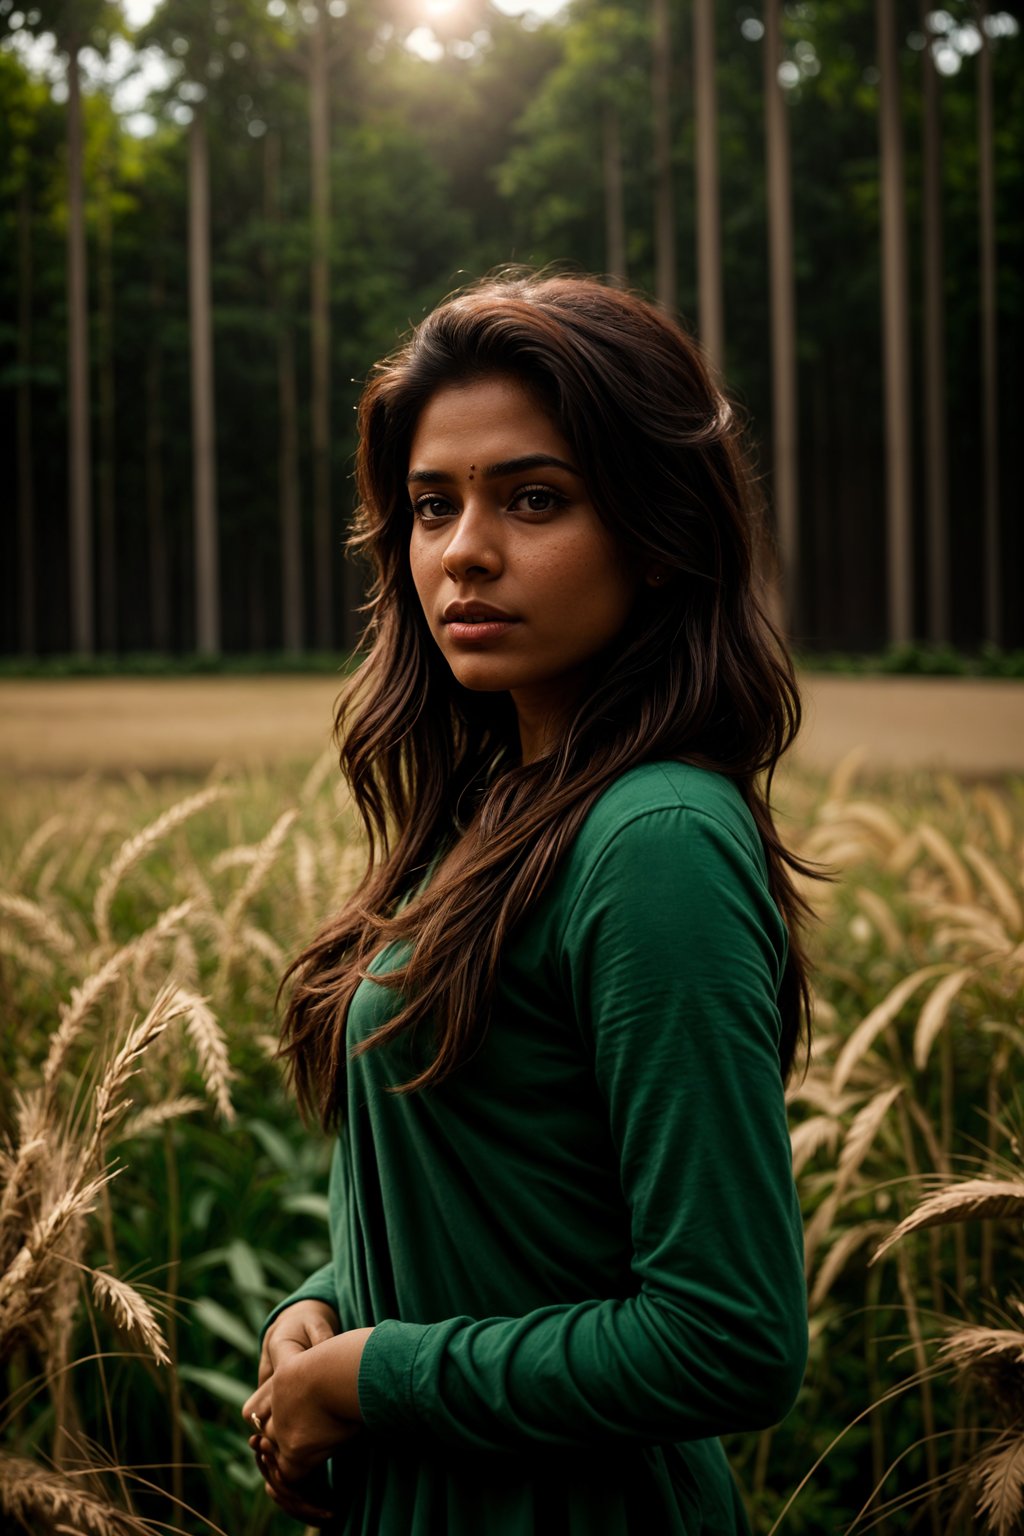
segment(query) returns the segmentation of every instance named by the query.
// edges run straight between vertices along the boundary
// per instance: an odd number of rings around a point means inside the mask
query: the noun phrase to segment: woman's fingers
[[[331,1518],[332,1512],[326,1505],[309,1498],[301,1485],[287,1480],[281,1471],[273,1452],[267,1453],[258,1449],[256,1453],[257,1465],[264,1478],[265,1492],[281,1507],[296,1518],[304,1520],[307,1524],[323,1522]]]
[[[263,1433],[264,1425],[269,1421],[271,1410],[271,1392],[269,1386],[261,1385],[256,1390],[245,1402],[241,1410],[241,1415],[246,1424],[258,1433]]]

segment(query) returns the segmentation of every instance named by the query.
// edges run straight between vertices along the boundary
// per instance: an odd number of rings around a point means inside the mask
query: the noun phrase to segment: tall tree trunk
[[[196,644],[201,653],[220,654],[219,572],[216,485],[211,292],[207,122],[205,104],[196,104],[189,132],[189,253],[194,499],[196,611]]]
[[[36,610],[33,524],[34,520],[34,481],[31,372],[33,347],[32,334],[33,285],[31,175],[30,168],[26,166],[18,197],[18,356],[19,372],[16,401],[17,446],[18,604],[18,644],[22,654],[33,655],[36,649]]]
[[[98,292],[99,306],[99,403],[100,407],[98,484],[99,582],[99,637],[102,650],[113,653],[117,647],[117,548],[116,525],[116,391],[114,369],[114,290],[111,188],[108,167],[99,190]]]
[[[699,334],[704,350],[719,374],[724,372],[724,323],[719,192],[715,17],[714,0],[694,0],[694,71],[696,138],[698,311]]]
[[[672,162],[671,101],[671,40],[669,0],[652,0],[652,109],[654,145],[655,191],[655,291],[658,302],[669,311],[675,311],[677,301],[674,204]]]
[[[894,0],[876,0],[876,26],[878,51],[880,127],[883,318],[886,442],[886,495],[888,574],[888,622],[890,642],[908,644],[913,635],[913,591],[911,505],[911,456],[907,254],[900,78]]]
[[[922,155],[923,162],[922,223],[924,439],[924,485],[928,536],[928,633],[933,644],[951,641],[950,619],[945,312],[942,198],[942,152],[940,86],[931,46],[923,48]],[[923,35],[930,36],[927,19],[932,7],[930,0],[920,0],[920,24]]]
[[[771,328],[773,493],[785,621],[792,633],[805,620],[801,592],[798,462],[798,410],[795,301],[793,259],[791,174],[788,110],[778,75],[781,51],[781,0],[765,0],[764,82]]]
[[[977,12],[982,44],[979,54],[978,91],[978,137],[981,309],[983,486],[985,544],[984,612],[986,640],[993,645],[1002,643],[1001,548],[998,461],[998,359],[996,325],[997,289],[993,117],[992,48],[986,29],[988,5],[982,0]]]
[[[622,283],[628,281],[622,160],[621,121],[618,105],[611,101],[605,101],[603,108],[602,124],[604,197],[606,238],[605,243],[607,272]]]
[[[295,655],[303,650],[304,619],[298,449],[298,410],[295,353],[290,314],[279,255],[282,233],[280,178],[281,141],[277,133],[269,132],[265,141],[265,196],[267,225],[275,230],[274,257],[269,261],[267,272],[270,289],[270,302],[275,320],[278,396],[278,493],[281,552],[281,605],[283,649]]]
[[[316,17],[311,34],[310,109],[312,204],[311,321],[312,379],[311,383],[313,523],[316,643],[320,650],[330,650],[333,640],[333,574],[334,554],[332,532],[330,470],[330,301],[329,294],[330,194],[329,165],[330,111],[328,83],[329,42],[327,0],[315,0]],[[350,616],[345,612],[342,625],[348,633]]]
[[[151,283],[151,301],[154,320],[149,333],[146,367],[145,489],[147,530],[148,536],[151,640],[156,651],[167,652],[171,644],[168,564],[164,504],[162,406],[162,350],[161,335],[164,300],[164,280],[162,262],[159,256]]]
[[[278,338],[279,456],[279,491],[282,555],[282,635],[285,650],[296,655],[303,650],[305,622],[303,592],[299,475],[298,406],[294,339],[289,318],[285,317]]]
[[[248,648],[251,653],[264,653],[267,648],[267,614],[264,590],[262,554],[257,539],[250,542],[247,569],[248,623]]]
[[[94,645],[93,565],[92,532],[87,267],[84,213],[83,163],[84,138],[79,67],[80,42],[71,39],[67,47],[68,123],[68,337],[69,483],[71,635],[73,649],[80,654],[91,655]]]

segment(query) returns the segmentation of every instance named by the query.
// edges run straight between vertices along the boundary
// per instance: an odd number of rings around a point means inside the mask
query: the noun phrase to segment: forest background
[[[327,651],[352,641],[357,579],[340,554],[351,507],[352,408],[369,365],[448,290],[502,262],[559,263],[613,274],[659,296],[695,327],[749,418],[752,446],[779,528],[793,636],[806,650],[878,648],[887,641],[1020,646],[1024,632],[1018,582],[1024,538],[1013,510],[1016,427],[1023,406],[1024,236],[1020,207],[1024,97],[1019,11],[859,0],[779,6],[592,0],[520,14],[522,0],[168,0],[133,0],[126,12],[102,0],[0,0],[0,340],[0,440],[8,514],[0,527],[0,652]]]

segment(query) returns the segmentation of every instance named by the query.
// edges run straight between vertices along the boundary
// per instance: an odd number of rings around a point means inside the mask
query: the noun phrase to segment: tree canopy
[[[40,0],[26,12],[0,0],[0,233],[11,258],[0,264],[2,447],[20,482],[31,481],[32,550],[16,519],[4,520],[2,649],[70,649],[65,258],[68,200],[60,56],[71,45],[104,51],[121,31],[144,58],[163,60],[140,122],[111,84],[87,79],[84,105],[93,471],[108,512],[95,531],[97,572],[108,562],[117,648],[194,647],[187,138],[194,112],[205,113],[209,137],[211,318],[224,648],[241,651],[282,645],[282,486],[291,474],[296,494],[307,644],[312,643],[311,406],[311,58],[326,39],[329,92],[329,309],[331,548],[340,590],[341,546],[351,507],[352,410],[366,369],[444,293],[501,262],[553,263],[606,272],[617,219],[627,281],[652,292],[655,254],[650,4],[637,0],[576,0],[550,19],[510,15],[487,0],[328,0],[321,37],[313,0],[165,0],[133,34],[120,11],[98,0]],[[870,0],[786,5],[781,68],[790,130],[800,427],[802,641],[817,646],[873,646],[885,641],[884,505],[877,46]],[[982,447],[978,91],[981,34],[975,9],[960,0],[922,20],[917,6],[897,5],[910,269],[915,531],[922,534],[922,64],[927,53],[940,67],[950,564],[956,575],[948,640],[971,646],[983,637],[979,480]],[[749,417],[752,445],[770,499],[771,380],[761,11],[720,2],[715,8],[726,381]],[[1024,319],[1024,231],[1019,210],[1024,93],[1019,22],[1010,10],[986,16],[984,40],[992,55],[1003,570],[1021,569],[1024,541],[1009,506]],[[690,326],[698,316],[692,8],[672,4],[671,123],[679,311]],[[56,36],[51,86],[23,42],[28,31]],[[915,571],[917,631],[926,632],[924,539]],[[1005,644],[1024,640],[1020,605],[1006,604]],[[36,615],[30,645],[18,620],[28,600]]]

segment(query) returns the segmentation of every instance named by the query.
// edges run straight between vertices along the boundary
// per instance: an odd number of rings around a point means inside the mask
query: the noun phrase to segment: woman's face
[[[431,397],[419,417],[411,445],[408,483],[413,512],[410,554],[412,576],[430,630],[459,683],[472,690],[510,692],[518,712],[524,762],[543,753],[595,667],[598,656],[622,631],[642,579],[595,511],[573,453],[554,421],[515,376],[497,375],[444,386]]]

